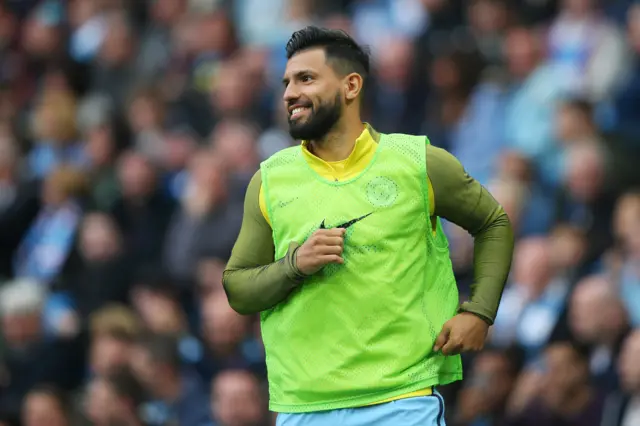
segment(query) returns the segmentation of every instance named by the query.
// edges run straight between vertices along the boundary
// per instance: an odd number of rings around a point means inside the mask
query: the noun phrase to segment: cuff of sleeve
[[[464,312],[471,313],[477,316],[486,322],[489,326],[493,325],[494,321],[494,317],[493,313],[488,312],[487,309],[481,306],[477,303],[471,302],[465,302],[459,307],[459,312]]]
[[[306,277],[298,268],[296,264],[296,253],[300,246],[297,242],[291,242],[288,249],[287,253],[285,256],[285,260],[287,267],[287,277],[291,280],[297,284],[301,283]]]

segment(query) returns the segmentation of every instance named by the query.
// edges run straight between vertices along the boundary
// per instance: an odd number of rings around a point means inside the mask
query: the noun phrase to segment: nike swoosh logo
[[[278,206],[279,208],[283,208],[287,206],[297,200],[297,198],[292,199],[287,201],[281,202],[280,203]]]
[[[351,220],[336,226],[333,228],[341,228],[346,229],[358,222],[373,214],[373,212],[367,214],[357,218]],[[323,220],[320,225],[320,229],[326,229],[325,224],[325,220]]]

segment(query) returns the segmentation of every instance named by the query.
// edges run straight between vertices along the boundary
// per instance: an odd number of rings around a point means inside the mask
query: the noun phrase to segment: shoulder
[[[444,149],[428,144],[426,147],[426,156],[427,166],[429,170],[435,169],[436,170],[448,171],[458,173],[464,170],[458,159],[453,155]]]
[[[453,155],[444,149],[429,145],[426,146],[426,164],[428,177],[436,193],[445,194],[455,190],[468,187],[472,180],[458,159]]]
[[[301,151],[300,145],[296,145],[291,147],[285,148],[273,154],[266,159],[261,163],[261,167],[268,167],[272,165],[279,164],[288,159],[292,159],[299,155]]]
[[[425,145],[428,145],[429,142],[427,137],[423,135],[415,135],[399,133],[390,133],[388,134],[380,134],[380,142],[383,146],[381,151],[386,153],[391,152],[402,157],[413,160],[421,165],[422,169],[424,167]]]
[[[262,194],[262,175],[260,169],[255,172],[250,181],[246,191],[246,195],[245,200],[251,200],[251,202],[256,202]]]

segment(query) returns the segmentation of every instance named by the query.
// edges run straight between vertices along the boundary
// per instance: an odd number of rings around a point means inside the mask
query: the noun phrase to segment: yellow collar
[[[332,162],[328,162],[314,155],[308,148],[308,142],[302,141],[302,150],[305,160],[308,162],[312,169],[325,178],[333,180],[345,180],[355,176],[365,169],[372,160],[378,145],[378,141],[379,135],[370,125],[366,124],[365,128],[355,142],[353,150],[347,158],[343,160]]]

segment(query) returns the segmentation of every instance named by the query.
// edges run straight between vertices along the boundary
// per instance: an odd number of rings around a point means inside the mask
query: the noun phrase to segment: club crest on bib
[[[375,207],[388,207],[394,204],[398,196],[398,185],[390,178],[383,176],[377,176],[368,183],[366,187],[366,193],[368,201]]]

